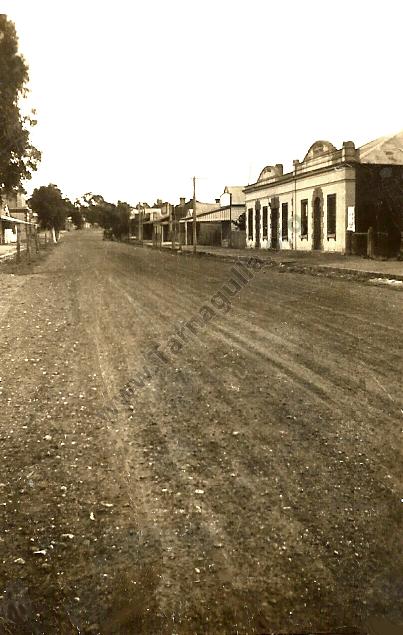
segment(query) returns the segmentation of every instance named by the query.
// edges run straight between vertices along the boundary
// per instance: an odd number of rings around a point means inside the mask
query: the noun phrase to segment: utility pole
[[[176,244],[176,227],[175,210],[175,206],[173,205],[172,204],[170,212],[171,216],[171,234],[172,246],[172,250],[175,250]]]
[[[196,178],[194,175],[193,180],[193,254],[196,254],[197,250],[197,228],[196,217],[197,219],[196,212]]]
[[[140,205],[138,208],[138,241],[140,245],[143,245],[143,209]]]
[[[27,262],[30,263],[31,261],[31,224],[27,225],[25,225],[26,235],[26,252]]]
[[[229,232],[230,230],[229,237],[229,246],[231,249],[232,245],[232,192],[230,192],[230,208],[229,213],[230,219],[230,223]]]
[[[182,241],[181,232],[180,217],[177,222],[178,241],[178,251],[181,252],[182,248]],[[176,216],[176,212],[175,210],[175,214]]]
[[[141,245],[143,245],[143,208],[141,208],[140,215],[140,237]]]

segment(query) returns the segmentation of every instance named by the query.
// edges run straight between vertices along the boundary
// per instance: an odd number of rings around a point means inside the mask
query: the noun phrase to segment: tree
[[[111,228],[109,220],[113,209],[115,206],[104,199],[102,195],[98,195],[88,192],[82,196],[79,200],[82,212],[86,220],[91,224],[97,224],[104,228]]]
[[[246,228],[246,216],[245,212],[242,212],[239,217],[238,220],[232,220],[232,222],[239,230],[243,230],[243,232]]]
[[[118,201],[115,212],[114,225],[112,228],[116,237],[120,239],[124,236],[129,236],[129,225],[130,213],[132,208],[127,202]]]
[[[82,230],[84,223],[84,217],[82,209],[78,201],[77,200],[75,205],[69,202],[71,206],[71,210],[69,216],[71,216],[72,221],[78,230]]]
[[[27,92],[26,85],[28,81],[28,67],[24,59],[18,52],[18,40],[14,24],[4,14],[0,14],[0,194],[17,189],[22,189],[21,185],[22,181],[30,179],[32,172],[36,170],[41,157],[40,153],[30,142],[30,128],[36,124],[35,111],[32,111],[30,116],[23,116],[20,111],[19,103],[21,98],[26,96]]]
[[[113,234],[116,238],[120,239],[124,236],[129,234],[129,219],[132,208],[128,203],[120,201],[116,204],[107,202],[101,195],[95,195],[91,193],[86,193],[81,198],[82,209],[86,220],[92,224],[96,223],[105,229],[111,230]]]
[[[28,202],[33,211],[38,214],[38,222],[43,229],[48,229],[55,232],[56,237],[61,229],[65,226],[66,217],[71,214],[73,204],[62,196],[60,189],[54,183],[47,186],[42,186],[34,190],[32,196]]]

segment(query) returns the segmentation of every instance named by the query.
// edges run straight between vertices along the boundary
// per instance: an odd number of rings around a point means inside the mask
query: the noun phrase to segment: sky
[[[403,128],[402,31],[403,5],[400,0],[367,1],[265,0],[96,0],[0,0],[0,7],[16,25],[20,49],[30,68],[28,107],[36,107],[38,124],[32,131],[32,141],[42,152],[42,163],[25,189],[56,183],[72,201],[87,191],[103,195],[106,200],[153,203],[159,198],[176,204],[180,196],[192,197],[192,176],[196,176],[196,194],[199,201],[215,201],[227,185],[244,185],[255,182],[264,166],[283,162],[285,171],[291,170],[293,158],[302,160],[314,141],[324,138],[340,148],[343,141],[353,140],[357,147],[375,138],[397,132]]]

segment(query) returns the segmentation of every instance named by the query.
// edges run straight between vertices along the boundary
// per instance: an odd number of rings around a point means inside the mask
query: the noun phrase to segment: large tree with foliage
[[[27,95],[28,68],[24,59],[18,52],[18,40],[14,24],[4,14],[0,14],[0,194],[21,187],[21,182],[31,178],[32,172],[36,170],[40,159],[40,153],[30,142],[30,127],[36,124],[33,110],[30,116],[22,116],[20,109],[21,98]]]
[[[69,200],[64,198],[59,188],[52,183],[47,186],[42,186],[34,190],[29,202],[30,207],[38,214],[38,220],[40,225],[43,229],[54,230],[56,234],[65,226],[65,221],[67,216],[71,215],[73,205]]]
[[[79,200],[77,199],[74,204],[68,201],[70,208],[69,216],[71,216],[72,221],[75,226],[79,230],[83,228],[84,222],[84,217],[81,205]]]
[[[96,223],[102,227],[111,230],[116,238],[120,239],[124,236],[129,234],[129,218],[132,207],[128,203],[120,201],[116,204],[107,202],[101,195],[97,195],[90,193],[85,193],[81,199],[82,211],[87,221],[92,224]]]
[[[246,227],[246,216],[245,212],[242,212],[238,218],[237,220],[232,220],[232,223],[240,230],[241,230],[245,231]]]
[[[118,201],[115,210],[112,221],[112,229],[116,237],[120,239],[124,236],[128,237],[129,233],[129,225],[130,213],[132,208],[127,202]]]
[[[102,227],[109,228],[108,218],[112,211],[114,205],[105,201],[102,195],[98,195],[88,192],[81,197],[79,201],[82,213],[86,221],[93,225],[97,224]]]

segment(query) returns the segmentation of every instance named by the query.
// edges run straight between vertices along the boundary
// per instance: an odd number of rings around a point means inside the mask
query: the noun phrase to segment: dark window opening
[[[249,239],[253,239],[253,209],[251,208],[249,209],[248,210],[248,237]]]
[[[309,200],[305,199],[301,201],[301,237],[307,237],[308,235],[308,201]]]
[[[283,203],[282,206],[282,239],[284,240],[288,240],[288,203]]]
[[[262,210],[263,212],[263,239],[267,239],[268,237],[268,208],[267,206],[263,206]]]
[[[327,196],[327,236],[336,237],[336,194],[332,194]]]

